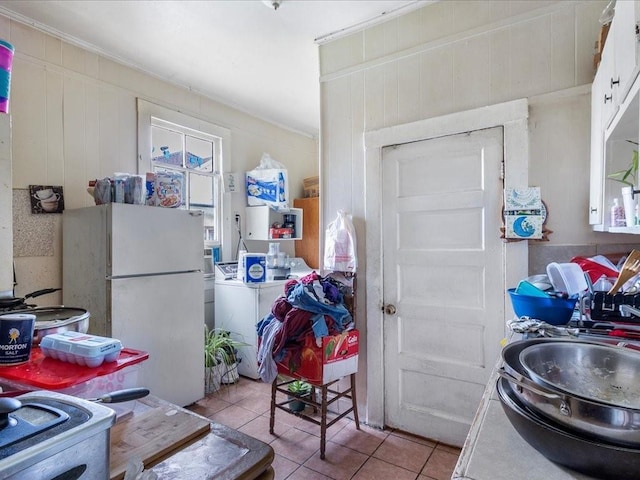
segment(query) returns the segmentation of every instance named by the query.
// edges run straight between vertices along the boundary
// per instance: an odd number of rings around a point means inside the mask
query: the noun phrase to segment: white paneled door
[[[386,425],[454,445],[462,446],[492,369],[500,353],[500,341],[504,334],[504,265],[503,242],[500,237],[502,197],[503,128],[498,127],[431,139],[384,148],[382,153],[383,185],[383,228],[384,349],[385,421]]]

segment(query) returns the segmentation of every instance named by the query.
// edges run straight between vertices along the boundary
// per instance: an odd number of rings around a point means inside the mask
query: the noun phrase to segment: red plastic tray
[[[115,372],[128,366],[136,364],[148,359],[150,355],[146,352],[123,347],[117,360],[113,362],[103,362],[99,367],[88,367],[58,360],[49,357],[45,357],[39,347],[32,347],[29,361],[20,365],[8,366],[0,366],[0,379],[6,379],[30,386],[48,390],[60,390],[80,384],[97,377]]]

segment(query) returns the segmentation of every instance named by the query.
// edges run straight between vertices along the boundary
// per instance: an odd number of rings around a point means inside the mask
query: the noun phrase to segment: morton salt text
[[[21,344],[0,345],[0,350],[1,350],[5,351],[8,355],[15,354],[15,350],[22,350],[29,347],[28,343],[23,343]]]

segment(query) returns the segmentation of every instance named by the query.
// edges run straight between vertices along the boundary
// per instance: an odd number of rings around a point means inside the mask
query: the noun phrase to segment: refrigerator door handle
[[[136,278],[147,278],[154,277],[171,276],[184,274],[199,273],[203,273],[202,270],[177,270],[179,271],[161,272],[148,273],[138,274],[116,275],[108,275],[104,278],[107,280],[133,279]]]
[[[111,233],[108,233],[107,238],[107,252],[106,256],[107,268],[110,272],[112,265],[112,238]]]

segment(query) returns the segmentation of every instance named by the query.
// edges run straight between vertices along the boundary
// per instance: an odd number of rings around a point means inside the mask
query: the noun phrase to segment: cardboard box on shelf
[[[270,228],[269,235],[270,239],[279,239],[292,238],[294,229],[286,227],[288,228]]]
[[[302,349],[301,364],[297,366],[289,365],[289,359],[287,358],[277,364],[279,373],[304,380],[317,385],[325,384],[357,372],[359,353],[359,332],[356,328],[337,335],[322,337],[322,346],[318,347],[312,335]]]
[[[304,195],[306,198],[319,196],[319,176],[312,177],[308,177],[303,179],[303,183]]]
[[[611,24],[609,23],[605,25],[602,25],[599,34],[597,42],[597,53],[602,53],[608,35],[609,29]]]

